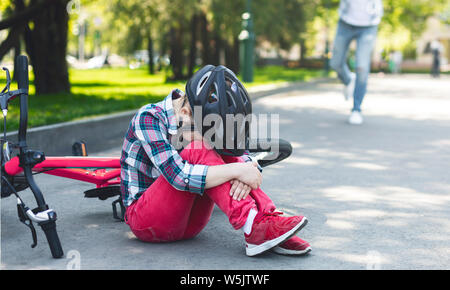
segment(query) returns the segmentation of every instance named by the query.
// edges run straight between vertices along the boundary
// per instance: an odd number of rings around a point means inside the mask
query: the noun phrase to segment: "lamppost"
[[[254,54],[254,44],[255,36],[253,30],[253,22],[251,12],[251,0],[247,0],[247,5],[246,12],[242,14],[242,30],[239,36],[240,44],[241,42],[240,51],[240,59],[242,76],[244,82],[253,82],[253,76]]]

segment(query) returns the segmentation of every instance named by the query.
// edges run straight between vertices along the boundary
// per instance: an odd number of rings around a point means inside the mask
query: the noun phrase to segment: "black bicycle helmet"
[[[243,154],[248,145],[249,140],[252,105],[248,93],[242,84],[231,70],[223,66],[206,65],[195,73],[186,85],[186,93],[193,112],[194,121],[196,128],[201,128],[202,136],[210,138],[212,144],[218,153],[228,155],[239,156]]]

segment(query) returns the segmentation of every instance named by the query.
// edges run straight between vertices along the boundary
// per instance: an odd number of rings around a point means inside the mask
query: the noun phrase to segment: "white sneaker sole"
[[[285,249],[279,246],[277,246],[273,248],[272,251],[278,254],[285,255],[304,255],[310,252],[312,249],[311,247],[307,247],[306,249],[300,251],[298,250],[291,250]]]
[[[359,125],[363,124],[364,120],[362,115],[361,114],[361,113],[352,112],[348,119],[348,123],[352,125]]]
[[[302,217],[304,218],[293,228],[289,231],[282,235],[274,239],[270,240],[258,245],[255,245],[246,243],[246,255],[249,256],[254,256],[260,254],[277,246],[294,235],[299,231],[306,225],[308,221],[306,217]]]
[[[350,125],[362,125],[364,121],[362,119],[360,120],[353,120],[349,119],[348,122]]]

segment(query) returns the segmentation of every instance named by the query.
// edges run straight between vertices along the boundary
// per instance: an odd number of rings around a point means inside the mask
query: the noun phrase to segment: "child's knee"
[[[203,141],[199,140],[194,140],[185,147],[180,154],[182,158],[192,164],[216,165],[223,164],[224,162],[220,156],[210,145]]]

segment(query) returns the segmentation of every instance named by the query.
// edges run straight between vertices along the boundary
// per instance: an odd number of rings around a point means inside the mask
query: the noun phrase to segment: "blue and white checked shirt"
[[[173,107],[172,100],[173,94],[185,94],[181,91],[175,88],[166,98],[160,102],[143,106],[135,115],[132,119],[125,137],[120,160],[121,166],[121,189],[123,202],[126,207],[130,205],[141,196],[150,185],[162,174],[166,180],[178,190],[187,191],[199,194],[203,194],[205,187],[205,182],[208,166],[196,164],[190,164],[179,155],[175,148],[170,142],[170,135],[175,135],[177,132],[177,122]]]

